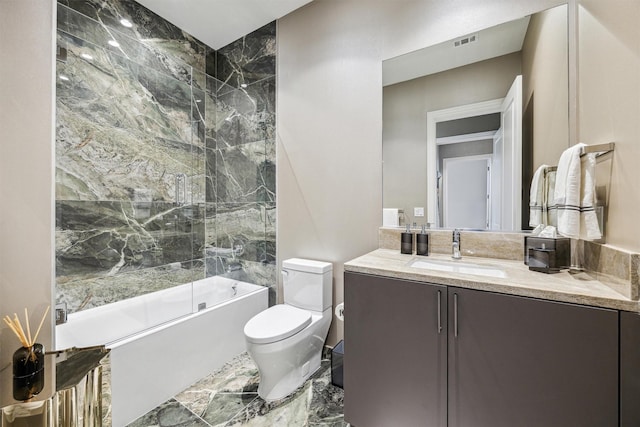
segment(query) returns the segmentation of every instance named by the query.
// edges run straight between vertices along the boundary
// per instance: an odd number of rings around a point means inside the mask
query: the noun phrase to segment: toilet
[[[322,349],[330,326],[332,315],[332,263],[293,258],[284,261],[282,270],[283,280],[284,304],[275,305],[257,314],[246,323],[244,331],[248,352],[258,368],[260,375],[258,393],[266,402],[282,399],[294,391],[320,367]]]

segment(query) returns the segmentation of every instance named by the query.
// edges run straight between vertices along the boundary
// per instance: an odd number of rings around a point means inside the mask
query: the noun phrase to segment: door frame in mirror
[[[503,179],[502,188],[510,181],[511,190],[506,196],[506,203],[511,209],[502,209],[501,218],[508,221],[502,225],[507,225],[506,229],[513,231],[521,231],[521,213],[523,208],[522,185],[521,179],[522,169],[522,76],[518,75],[505,97],[497,99],[459,106],[435,111],[427,112],[427,206],[428,222],[437,224],[436,200],[437,194],[437,147],[436,126],[438,122],[467,118],[471,116],[490,114],[498,112],[503,113],[506,100],[510,106],[514,104],[519,107],[512,111],[515,116],[511,118],[513,135],[519,135],[515,144],[511,148],[508,160],[510,167],[504,170],[511,179]],[[505,118],[501,116],[501,127],[504,132],[505,124]]]
[[[427,222],[438,227],[437,221],[436,202],[437,195],[435,190],[437,186],[437,155],[436,126],[438,122],[460,119],[468,117],[495,113],[500,112],[504,98],[500,98],[492,100],[427,112]]]

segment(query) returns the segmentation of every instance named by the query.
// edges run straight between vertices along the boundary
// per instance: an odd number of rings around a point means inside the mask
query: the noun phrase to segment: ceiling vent
[[[462,37],[458,39],[454,40],[454,47],[458,47],[470,44],[476,42],[478,38],[478,34],[476,33],[474,34]]]

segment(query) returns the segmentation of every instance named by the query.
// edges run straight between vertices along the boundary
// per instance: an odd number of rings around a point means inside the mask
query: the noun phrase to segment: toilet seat
[[[305,310],[284,304],[279,304],[259,313],[247,322],[245,326],[244,331],[247,340],[253,343],[260,344],[271,343],[285,339],[294,335],[308,326],[311,322],[311,313]]]

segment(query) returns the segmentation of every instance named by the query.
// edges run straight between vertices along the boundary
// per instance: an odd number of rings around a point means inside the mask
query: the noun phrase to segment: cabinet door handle
[[[454,337],[458,337],[458,294],[454,294]]]
[[[439,289],[437,292],[437,314],[438,320],[437,318],[438,326],[438,333],[439,335],[442,331],[442,327],[441,310],[441,295],[442,293]]]

